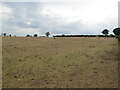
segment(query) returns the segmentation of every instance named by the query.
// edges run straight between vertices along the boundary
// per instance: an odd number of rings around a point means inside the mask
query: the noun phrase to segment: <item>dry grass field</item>
[[[0,35],[0,90],[2,87],[2,37]]]
[[[2,64],[3,62],[3,74],[3,88],[117,88],[118,86],[118,43],[117,39],[113,38],[98,38],[100,37],[92,38],[69,37],[63,38],[58,38],[48,37],[50,38],[42,37],[3,37],[2,40],[3,45],[2,47],[3,51],[2,53],[3,59]]]

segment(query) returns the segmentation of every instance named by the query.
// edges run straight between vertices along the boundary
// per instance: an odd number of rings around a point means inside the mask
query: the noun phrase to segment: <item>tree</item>
[[[3,33],[4,36],[6,36],[6,33]]]
[[[116,36],[116,37],[120,42],[120,28],[115,28],[113,31]]]
[[[120,35],[120,28],[115,28],[113,31],[114,34],[116,35]]]
[[[109,30],[105,29],[102,31],[103,35],[104,33],[106,37],[109,33]]]
[[[26,37],[30,37],[29,33],[27,36],[26,34]]]
[[[34,37],[38,37],[38,35],[36,34],[34,34]]]
[[[48,37],[49,37],[50,33],[48,32],[47,31],[45,35]]]

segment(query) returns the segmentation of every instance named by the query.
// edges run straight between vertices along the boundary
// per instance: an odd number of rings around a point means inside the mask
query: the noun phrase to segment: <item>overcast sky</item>
[[[52,2],[4,2],[0,3],[0,13],[2,16],[1,20],[2,18],[2,32],[7,32],[5,33],[19,36],[24,36],[28,34],[32,35],[36,33],[36,34],[43,35],[48,31],[51,33],[51,37],[52,35],[61,34],[103,34],[100,32],[104,29],[108,29],[110,31],[110,35],[111,34],[114,28],[118,27],[118,1],[120,0],[73,0],[75,1],[69,0],[71,1],[66,0],[66,2],[58,0],[59,2],[56,1]]]

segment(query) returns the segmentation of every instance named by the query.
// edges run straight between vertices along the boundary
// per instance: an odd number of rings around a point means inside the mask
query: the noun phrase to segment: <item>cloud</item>
[[[2,19],[3,28],[3,32],[5,32],[9,34],[19,35],[23,36],[27,34],[27,33],[30,34],[39,33],[37,34],[43,35],[48,31],[52,33],[53,35],[56,34],[101,34],[101,31],[105,28],[107,28],[111,30],[111,34],[113,28],[117,27],[117,4],[117,0],[114,3],[113,0],[107,0],[103,2],[103,0],[97,0],[99,1],[93,0],[79,0],[79,2],[78,3],[74,1],[75,2],[64,2],[64,1],[59,3],[55,2],[11,2],[4,2],[2,5],[4,9],[4,12],[1,12],[3,17]],[[1,4],[0,6],[1,8]]]

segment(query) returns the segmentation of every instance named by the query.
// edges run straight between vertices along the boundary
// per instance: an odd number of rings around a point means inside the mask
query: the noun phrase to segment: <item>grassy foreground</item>
[[[118,86],[118,43],[117,39],[113,38],[98,38],[100,37],[92,38],[81,38],[83,37],[75,38],[70,37],[68,38],[58,38],[54,39],[53,37],[48,38],[44,37],[12,37],[3,37],[2,42],[3,42],[2,46],[3,52],[2,51],[3,59],[2,63],[3,65],[2,69],[3,71],[3,88],[56,88],[117,88]]]

